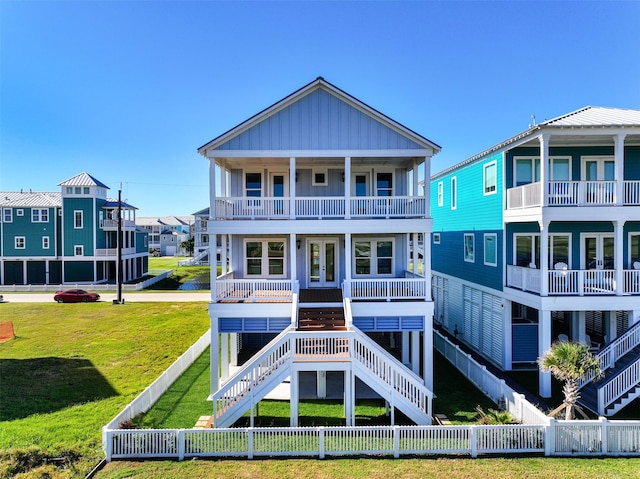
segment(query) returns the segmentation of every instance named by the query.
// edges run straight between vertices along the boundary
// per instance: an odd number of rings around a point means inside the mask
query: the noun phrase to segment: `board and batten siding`
[[[317,89],[251,127],[219,146],[216,150],[318,150],[341,149],[345,150],[364,149],[370,150],[375,149],[383,150],[396,149],[423,149],[420,145],[369,115],[323,89]]]
[[[93,198],[63,198],[63,207],[64,215],[63,220],[64,256],[74,256],[74,247],[77,245],[82,245],[84,250],[84,256],[93,256],[94,238],[96,225],[95,213],[93,207]],[[82,211],[83,217],[82,228],[78,229],[74,228],[75,222],[75,211]]]

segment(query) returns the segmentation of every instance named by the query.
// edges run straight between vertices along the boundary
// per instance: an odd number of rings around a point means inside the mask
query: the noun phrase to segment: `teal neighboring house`
[[[502,370],[536,369],[536,360],[553,342],[571,340],[587,343],[609,372],[597,387],[583,386],[583,405],[601,415],[612,415],[640,396],[640,198],[640,110],[587,107],[539,124],[431,177],[430,189],[433,224],[432,246],[432,287],[435,321]],[[539,392],[544,398],[551,395],[551,375],[539,372]]]
[[[117,277],[117,259],[118,245],[122,250],[123,281],[130,281],[144,276],[148,270],[147,233],[135,226],[135,206],[106,197],[109,187],[85,172],[59,183],[60,192],[36,192],[32,191],[0,192],[0,285],[82,284],[115,282]],[[120,208],[122,242],[118,242],[118,212]]]

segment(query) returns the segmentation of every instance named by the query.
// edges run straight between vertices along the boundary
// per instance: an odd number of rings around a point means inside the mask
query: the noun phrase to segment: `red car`
[[[80,289],[70,289],[72,290],[61,291],[57,292],[53,299],[59,303],[72,302],[81,302],[98,301],[100,298],[100,294],[88,292]]]

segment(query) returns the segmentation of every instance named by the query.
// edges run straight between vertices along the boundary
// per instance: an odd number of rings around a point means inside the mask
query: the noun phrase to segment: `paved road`
[[[201,292],[195,291],[171,291],[169,292],[123,292],[122,296],[125,302],[182,302],[197,301],[210,302],[210,291]],[[0,292],[4,298],[4,302],[26,303],[31,302],[53,302],[54,292],[44,293],[12,293]],[[98,292],[101,297],[101,301],[111,303],[117,296],[115,292]]]

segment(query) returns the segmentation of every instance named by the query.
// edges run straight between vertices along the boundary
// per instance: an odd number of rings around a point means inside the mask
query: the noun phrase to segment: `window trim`
[[[311,181],[311,185],[314,186],[328,186],[328,168],[318,168],[314,167],[313,169],[312,167]],[[316,174],[323,174],[324,176],[324,182],[317,182],[316,179]]]
[[[263,198],[265,189],[264,180],[264,172],[257,170],[243,170],[243,197],[252,199],[257,198]],[[247,194],[249,190],[247,183],[247,174],[256,174],[260,175],[260,195],[256,197],[257,196],[251,196]],[[250,191],[258,191],[258,188],[251,188]]]
[[[451,200],[451,210],[456,210],[457,208],[457,176],[453,176],[450,180]]]
[[[74,210],[74,217],[73,215],[74,221],[74,229],[83,229],[84,220],[83,217],[83,210]],[[80,219],[79,223],[79,227],[78,224],[78,218]]]
[[[437,206],[439,207],[443,206],[444,202],[444,186],[442,181],[437,182]]]
[[[628,269],[633,270],[633,261],[640,261],[640,231],[633,231],[628,233],[628,249],[627,253],[628,257]],[[632,240],[634,236],[638,236],[638,257],[637,259],[632,256]]]
[[[74,256],[84,256],[84,245],[74,245]]]
[[[440,233],[433,233],[433,244],[441,244],[441,237]]]
[[[24,236],[15,236],[14,239],[14,249],[18,250],[18,249],[22,250],[26,249],[26,237]]]
[[[395,238],[391,237],[377,237],[373,238],[353,238],[352,243],[352,251],[351,255],[352,263],[352,272],[354,277],[363,278],[391,278],[395,277],[395,263],[396,259],[395,250]],[[369,268],[370,272],[367,274],[357,274],[355,250],[356,243],[370,243],[370,254],[369,259],[370,263]],[[387,242],[387,241],[391,242],[391,273],[384,274],[378,273],[378,267],[377,244],[379,242]]]
[[[484,233],[483,238],[483,247],[484,265],[495,267],[497,267],[498,261],[498,244],[497,233]],[[487,238],[492,237],[494,241],[493,245],[495,262],[489,262],[487,259]]]
[[[248,237],[243,239],[243,247],[242,251],[243,259],[243,266],[244,270],[243,277],[247,279],[287,279],[288,263],[288,243],[286,237],[280,237],[264,238],[266,237],[254,238]],[[268,242],[283,242],[283,274],[281,275],[269,274]],[[250,259],[247,255],[247,242],[258,242],[262,243],[261,270],[260,275],[250,275],[248,272],[248,259]]]
[[[50,249],[50,237],[48,236],[43,236],[42,239],[42,249],[45,250],[46,250]]]
[[[20,217],[24,216],[24,209],[20,208],[21,209],[16,209],[16,216],[20,216]]]
[[[463,257],[465,262],[475,263],[475,233],[464,233],[463,244]],[[467,238],[471,238],[471,248],[470,255],[468,254],[467,245]]]
[[[550,264],[548,269],[553,271],[555,263],[553,262],[554,250],[554,237],[568,237],[568,242],[567,265],[569,270],[573,269],[572,268],[572,233],[566,232],[559,232],[555,233],[549,233],[549,237],[548,244],[549,249],[548,260]]]
[[[31,222],[34,223],[47,223],[49,222],[48,217],[49,217],[47,208],[32,208],[31,211]],[[37,220],[36,218],[37,215]]]
[[[497,161],[494,160],[490,162],[483,165],[483,196],[493,195],[497,193],[498,179],[497,180],[498,174]],[[488,191],[487,186],[487,170],[491,167],[495,167],[494,179],[495,183],[493,186],[493,190]]]
[[[513,233],[512,258],[512,265],[522,267],[530,267],[529,265],[533,263],[535,264],[536,268],[540,268],[541,265],[535,263],[536,259],[536,241],[540,246],[541,238],[541,234],[532,232],[530,233]],[[532,252],[533,258],[529,257],[529,262],[526,266],[518,265],[517,262],[517,237],[527,237],[532,239]],[[540,256],[541,258],[541,251]]]
[[[5,223],[12,223],[13,221],[13,209],[11,208],[3,208],[2,221]]]
[[[394,189],[395,181],[395,176],[394,171],[389,171],[381,170],[379,171],[374,171],[374,196],[382,198],[386,198],[393,197],[395,193],[395,187]],[[378,174],[388,174],[391,176],[390,183],[390,188],[378,188]],[[381,191],[389,191],[391,195],[386,195],[382,196],[378,193]]]

